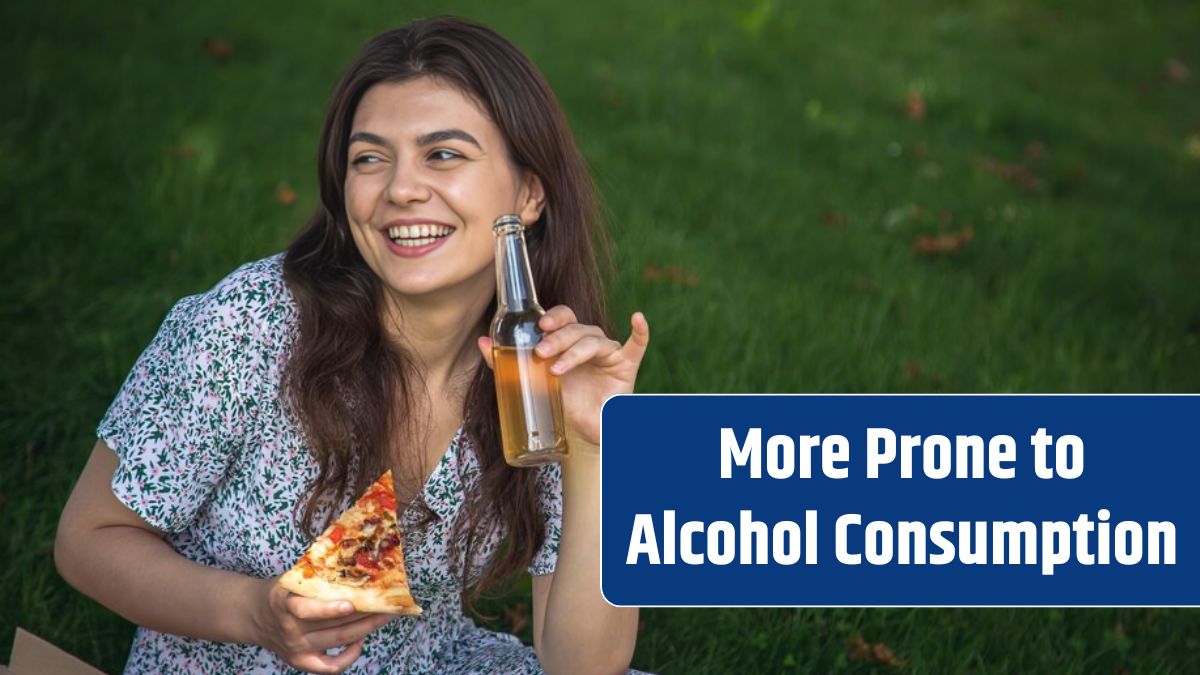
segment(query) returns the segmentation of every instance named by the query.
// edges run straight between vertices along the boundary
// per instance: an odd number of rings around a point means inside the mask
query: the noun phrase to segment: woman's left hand
[[[535,354],[551,363],[551,372],[560,377],[567,431],[576,435],[585,442],[595,445],[600,443],[600,413],[603,404],[610,396],[633,392],[637,373],[649,341],[649,325],[644,315],[638,312],[631,316],[631,335],[624,345],[607,337],[599,327],[578,323],[574,312],[563,304],[550,309],[538,322],[545,335],[535,349]],[[479,338],[479,346],[488,364],[492,366],[491,342],[490,338]]]

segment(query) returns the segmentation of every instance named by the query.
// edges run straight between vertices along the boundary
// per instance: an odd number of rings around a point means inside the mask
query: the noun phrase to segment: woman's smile
[[[438,249],[454,233],[456,228],[441,223],[421,222],[414,222],[410,224],[404,221],[394,221],[380,231],[387,241],[388,249],[394,254],[401,257],[420,257]]]

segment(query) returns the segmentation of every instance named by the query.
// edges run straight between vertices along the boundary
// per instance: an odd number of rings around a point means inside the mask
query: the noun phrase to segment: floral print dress
[[[287,570],[309,545],[295,522],[294,510],[318,472],[298,424],[283,409],[280,398],[280,374],[295,335],[296,308],[282,277],[281,254],[242,266],[206,293],[182,299],[169,313],[154,340],[140,356],[96,432],[120,458],[111,486],[117,498],[159,531],[180,554],[201,564],[270,579]],[[467,492],[478,482],[479,470],[474,448],[461,429],[417,496],[435,516],[425,527],[416,527],[423,510],[411,505],[401,516],[406,562],[413,594],[425,612],[419,617],[399,616],[366,638],[363,652],[347,673],[541,673],[533,650],[511,635],[486,631],[462,614],[458,571],[462,561],[450,561],[447,545]],[[138,628],[125,673],[295,673],[272,652],[256,645],[216,643]],[[531,575],[547,574],[555,570],[561,520],[561,469],[557,464],[540,468],[541,508],[546,517],[545,543],[529,565]],[[488,560],[499,543],[493,536],[480,557]]]

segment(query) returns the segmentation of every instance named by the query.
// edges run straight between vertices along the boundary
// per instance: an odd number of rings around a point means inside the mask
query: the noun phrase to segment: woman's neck
[[[446,299],[402,297],[388,293],[384,320],[385,332],[413,355],[415,364],[431,393],[445,390],[480,361],[476,340],[480,330],[480,322],[491,299],[479,294],[474,301],[463,302],[461,298],[449,303]]]

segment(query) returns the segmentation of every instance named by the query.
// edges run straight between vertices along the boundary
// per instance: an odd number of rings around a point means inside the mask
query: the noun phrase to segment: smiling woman
[[[631,391],[648,342],[648,325],[640,313],[631,317],[632,333],[624,345],[607,337],[595,244],[604,240],[590,180],[558,104],[542,77],[523,55],[494,32],[465,20],[433,19],[385,33],[368,43],[338,83],[326,115],[318,163],[319,205],[305,228],[285,253],[244,265],[206,293],[181,299],[138,361],[97,430],[98,442],[61,519],[54,555],[66,580],[140,626],[126,672],[391,672],[420,673],[619,672],[628,668],[635,644],[638,612],[608,605],[599,593],[599,409],[607,396]],[[540,296],[553,308],[540,319],[541,354],[558,365],[569,437],[577,450],[561,465],[515,470],[502,459],[487,323],[495,301],[493,220],[515,212],[528,231],[531,270]],[[394,472],[411,592],[425,611],[420,617],[359,613],[345,603],[298,597],[281,588],[277,579],[350,499],[387,470]],[[476,626],[463,613],[480,591],[523,570],[533,575],[533,648]]]

